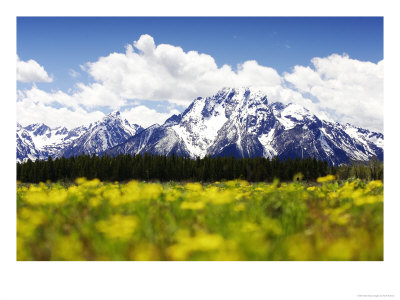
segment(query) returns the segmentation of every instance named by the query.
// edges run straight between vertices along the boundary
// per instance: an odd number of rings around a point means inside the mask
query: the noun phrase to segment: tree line
[[[281,160],[276,157],[270,159],[261,157],[253,158],[215,157],[207,156],[203,158],[192,159],[187,157],[172,155],[168,156],[147,154],[108,156],[84,155],[67,158],[63,157],[54,159],[50,157],[46,160],[27,161],[22,163],[17,163],[17,181],[35,183],[49,181],[73,181],[79,177],[85,177],[89,179],[97,178],[103,181],[123,181],[127,180],[162,181],[201,181],[205,182],[238,179],[244,179],[251,182],[265,181],[270,182],[276,178],[282,181],[301,180],[314,181],[319,177],[334,173],[338,179],[345,180],[349,178],[358,178],[366,180],[383,180],[383,163],[377,159],[373,159],[368,162],[352,162],[347,165],[332,167],[325,161],[321,161],[314,158],[294,159]]]
[[[295,175],[301,180],[308,180],[312,181],[319,177],[332,173],[332,169],[327,162],[318,160],[314,158],[294,159],[281,160],[276,157],[271,159],[262,157],[252,158],[214,157],[207,156],[203,158],[192,159],[187,157],[172,155],[168,156],[162,155],[147,154],[109,156],[83,155],[67,158],[63,157],[54,159],[50,157],[46,160],[27,161],[22,163],[17,163],[17,181],[35,183],[49,181],[72,181],[79,177],[85,177],[89,179],[97,178],[103,181],[123,181],[127,180],[162,181],[201,181],[205,182],[238,179],[244,179],[251,182],[266,181],[272,181],[276,178],[282,181],[292,181]]]
[[[365,180],[383,180],[384,176],[384,167],[383,162],[376,158],[372,158],[367,162],[361,162],[353,161],[348,164],[333,168],[332,169],[332,174],[335,174],[338,179],[342,179],[344,180],[350,178],[357,178]]]

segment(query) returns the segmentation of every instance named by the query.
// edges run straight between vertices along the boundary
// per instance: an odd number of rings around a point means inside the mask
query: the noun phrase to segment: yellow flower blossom
[[[221,248],[224,243],[224,239],[220,235],[216,234],[210,234],[202,232],[198,232],[195,236],[189,236],[188,231],[182,231],[177,233],[177,244],[171,246],[168,250],[169,255],[175,260],[185,260],[192,252],[201,251],[208,251],[217,250]]]
[[[182,192],[178,191],[180,190],[172,189],[168,189],[165,194],[165,197],[166,201],[171,202],[176,201],[182,196]]]
[[[370,181],[367,186],[371,189],[378,188],[384,187],[383,186],[383,184],[381,180],[376,180],[374,181]]]
[[[141,243],[137,245],[135,245],[134,249],[131,250],[130,255],[129,254],[131,260],[138,261],[149,261],[160,260],[160,253],[157,247],[150,243]]]
[[[108,238],[113,239],[126,240],[130,238],[135,230],[138,224],[136,217],[132,216],[126,216],[117,214],[112,216],[106,220],[102,220],[96,223],[96,229],[100,232],[104,234]]]
[[[92,179],[94,180],[87,181],[83,183],[84,186],[88,188],[93,188],[98,187],[101,183],[99,179]]]
[[[89,198],[89,205],[90,207],[94,207],[94,208],[99,206],[101,203],[102,199],[101,197],[97,195],[98,196],[96,196]]]
[[[201,192],[203,189],[202,185],[199,183],[187,183],[185,186],[187,190],[194,192]]]
[[[112,188],[106,189],[103,193],[103,197],[109,200],[110,204],[114,206],[120,205],[121,203],[121,193],[118,187],[116,186],[112,186]]]
[[[140,193],[142,198],[152,200],[158,199],[162,193],[163,191],[163,189],[161,185],[153,183],[149,183],[147,184],[142,186]]]
[[[337,178],[333,175],[328,175],[326,176],[317,178],[317,182],[319,183],[323,183],[333,181]]]
[[[383,196],[381,195],[368,195],[370,196],[359,197],[354,199],[354,204],[358,206],[360,206],[366,204],[372,204],[376,203],[383,202]]]
[[[184,210],[201,210],[205,207],[205,203],[203,202],[199,202],[185,201],[181,203],[180,208]]]
[[[25,201],[30,204],[33,205],[38,205],[57,204],[64,203],[62,202],[66,201],[68,195],[67,191],[63,189],[51,190],[47,192],[42,190],[40,191],[36,190],[38,189],[31,188],[25,195]]]
[[[244,211],[246,207],[247,206],[243,203],[240,203],[238,204],[234,207],[235,212],[236,211]]]
[[[204,191],[204,193],[202,196],[202,200],[208,202],[215,204],[224,204],[229,203],[234,201],[236,197],[236,194],[230,190],[228,190],[220,191],[218,187],[212,186]]]
[[[82,177],[78,178],[75,180],[76,184],[80,185],[85,183],[87,181],[85,177]]]
[[[19,215],[20,218],[26,220],[30,223],[34,225],[38,225],[44,222],[45,218],[45,216],[43,212],[38,210],[35,210],[25,207],[21,209]]]

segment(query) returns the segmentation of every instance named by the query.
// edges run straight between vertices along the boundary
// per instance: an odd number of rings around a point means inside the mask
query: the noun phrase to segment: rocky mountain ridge
[[[267,95],[251,88],[224,88],[212,96],[196,98],[185,111],[178,115],[173,115],[161,125],[155,124],[145,129],[122,118],[119,112],[112,113],[97,122],[70,130],[60,127],[52,129],[44,124],[34,124],[24,127],[17,125],[17,162],[29,159],[44,159],[48,157],[73,156],[84,153],[106,155],[149,153],[164,155],[174,154],[188,156],[193,158],[206,156],[265,157],[277,156],[282,159],[301,157],[313,157],[327,161],[333,165],[347,163],[352,160],[366,161],[376,156],[383,161],[383,134],[356,127],[349,124],[344,125],[322,119],[298,104],[269,103]]]

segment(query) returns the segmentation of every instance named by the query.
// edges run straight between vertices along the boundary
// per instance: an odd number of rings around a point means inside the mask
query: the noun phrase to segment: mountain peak
[[[117,118],[121,116],[121,115],[119,111],[113,111],[111,112],[104,117],[106,118]]]
[[[104,116],[101,120],[101,121],[96,122],[96,124],[99,124],[112,122],[112,123],[116,122],[120,123],[119,122],[123,123],[124,121],[124,120],[121,115],[122,114],[118,111],[114,111]]]
[[[233,100],[238,103],[247,102],[247,101],[252,102],[262,102],[267,105],[267,97],[266,93],[261,90],[254,87],[246,86],[242,86],[244,87],[228,88],[226,87],[218,91],[212,98],[218,99],[223,98],[227,101]]]
[[[44,135],[46,132],[51,131],[51,128],[45,124],[43,123],[34,123],[36,124],[32,124],[25,127],[25,129],[33,133],[35,136],[40,135]]]

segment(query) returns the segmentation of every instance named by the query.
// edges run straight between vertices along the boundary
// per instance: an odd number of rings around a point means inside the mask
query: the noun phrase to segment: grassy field
[[[98,180],[77,179],[76,184],[65,186],[59,184],[17,185],[17,260],[24,260],[383,260],[383,185],[381,181],[364,182],[359,180],[336,182],[332,176],[319,178],[314,185],[303,183],[248,183],[241,180],[206,184],[194,183],[146,183],[134,181],[127,183],[103,183]]]

